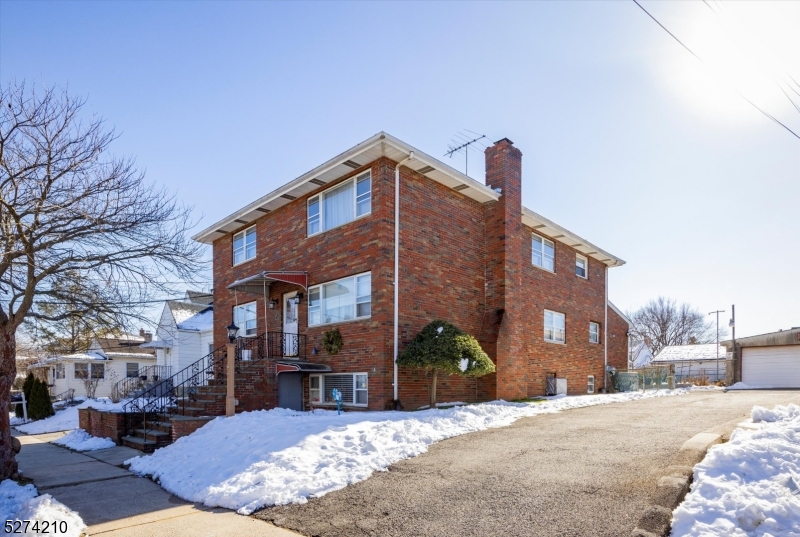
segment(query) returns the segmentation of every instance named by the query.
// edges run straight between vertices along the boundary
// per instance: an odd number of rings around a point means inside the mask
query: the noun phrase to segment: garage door
[[[788,346],[743,348],[742,381],[748,385],[761,387],[800,388],[800,345],[792,345]]]

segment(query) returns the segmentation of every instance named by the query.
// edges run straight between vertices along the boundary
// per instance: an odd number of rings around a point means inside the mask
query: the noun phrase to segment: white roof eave
[[[384,132],[375,135],[279,188],[265,195],[193,236],[193,240],[211,245],[215,239],[223,236],[255,220],[266,213],[266,205],[278,201],[282,206],[307,193],[296,191],[318,177],[330,172],[339,166],[343,166],[341,176],[347,175],[352,169],[344,164],[371,150],[381,146],[381,156],[387,156],[386,148],[392,148],[407,156],[413,151],[415,158],[406,165],[415,171],[429,167],[434,168],[426,173],[439,172],[434,176],[428,177],[439,182],[449,181],[465,187],[458,189],[465,195],[482,203],[499,199],[499,194],[483,184],[419,150]],[[323,185],[312,184],[314,190]],[[371,159],[359,164],[364,165],[375,159]]]
[[[575,249],[585,255],[600,261],[609,267],[615,267],[624,265],[625,261],[611,254],[550,220],[523,206],[522,211],[522,218],[523,224],[552,238]]]

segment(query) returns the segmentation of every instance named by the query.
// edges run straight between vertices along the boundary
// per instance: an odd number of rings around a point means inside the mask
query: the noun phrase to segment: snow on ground
[[[335,411],[319,410],[309,413],[278,409],[242,413],[230,418],[217,418],[192,434],[148,456],[137,457],[126,461],[132,471],[141,475],[150,475],[166,490],[189,501],[235,509],[242,514],[249,514],[263,506],[306,502],[308,497],[318,497],[369,477],[373,471],[382,471],[395,462],[422,454],[430,444],[461,434],[509,425],[520,418],[575,408],[655,397],[686,394],[689,390],[664,390],[656,392],[564,397],[541,403],[511,403],[503,401],[416,412],[348,412],[338,415]]]
[[[672,536],[705,536],[728,535],[732,537],[800,537],[800,406],[793,405],[779,406],[772,410],[757,406],[751,412],[752,421],[761,425],[757,430],[737,429],[727,443],[712,447],[703,461],[695,466],[693,486],[684,501],[673,513]]]
[[[68,537],[79,537],[86,529],[86,525],[78,514],[56,500],[48,494],[37,496],[38,492],[34,485],[19,486],[15,481],[9,479],[0,482],[0,520],[4,524],[8,521],[31,521],[26,530],[24,523],[19,527],[19,532],[25,535],[56,534]],[[38,522],[38,527],[33,526],[34,522]],[[17,529],[16,525],[12,525],[12,529]],[[43,522],[49,523],[46,527]]]
[[[91,451],[111,448],[116,445],[114,441],[109,438],[102,438],[93,436],[82,429],[77,429],[68,433],[62,437],[51,442],[60,445],[76,451]]]
[[[728,390],[748,390],[767,389],[774,388],[771,386],[759,386],[749,385],[742,382],[738,382],[726,388]]]
[[[9,414],[10,418],[10,425],[13,427],[17,425],[20,425],[25,423],[25,422],[24,418],[17,417],[15,413],[14,412],[10,412]]]
[[[76,429],[78,428],[78,409],[83,408],[92,407],[99,410],[122,410],[122,406],[126,401],[122,401],[119,403],[113,403],[109,398],[99,398],[94,400],[89,399],[76,406],[72,406],[56,412],[54,416],[23,425],[15,426],[18,431],[29,434],[41,434]]]

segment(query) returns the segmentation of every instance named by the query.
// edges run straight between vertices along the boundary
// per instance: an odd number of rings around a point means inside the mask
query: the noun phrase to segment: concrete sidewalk
[[[32,479],[40,492],[49,494],[81,515],[88,528],[88,534],[108,537],[205,536],[209,537],[243,535],[274,537],[296,537],[295,533],[252,518],[238,515],[233,511],[193,504],[171,495],[149,479],[138,477],[121,467],[124,461],[142,453],[123,446],[91,452],[77,453],[50,443],[65,433],[53,433],[40,435],[15,434],[23,445],[17,458],[22,476]]]

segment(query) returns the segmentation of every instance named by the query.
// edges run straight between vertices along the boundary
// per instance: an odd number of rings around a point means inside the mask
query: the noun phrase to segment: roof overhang
[[[272,192],[258,199],[193,236],[194,240],[207,244],[257,220],[258,218],[318,189],[381,157],[385,157],[397,162],[404,160],[413,152],[415,157],[405,166],[482,203],[499,199],[499,194],[483,184],[419,150],[384,132],[380,132],[366,140]]]
[[[289,360],[276,360],[276,374],[287,372],[325,373],[332,371],[331,367],[327,365],[303,361]]]
[[[239,292],[262,295],[267,287],[276,282],[281,282],[293,284],[301,286],[307,290],[308,284],[308,276],[306,272],[296,271],[261,271],[263,272],[235,281],[226,288]]]
[[[614,267],[624,265],[625,261],[605,251],[579,236],[567,230],[561,226],[531,210],[523,206],[522,211],[522,223],[535,231],[537,231],[573,248],[587,257],[591,257],[603,263],[609,267]]]

